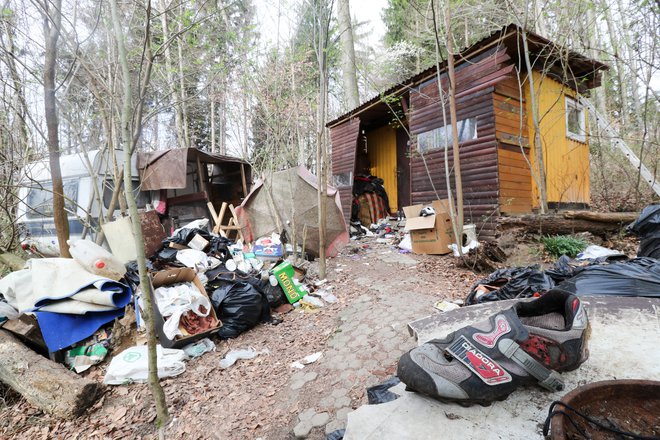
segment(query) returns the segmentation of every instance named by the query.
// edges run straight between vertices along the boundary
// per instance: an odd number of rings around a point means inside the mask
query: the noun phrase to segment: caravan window
[[[26,200],[27,210],[27,218],[31,219],[43,217],[53,217],[53,195],[52,182],[47,182],[38,186],[30,187]],[[67,212],[71,214],[75,212],[77,204],[78,190],[78,181],[75,179],[63,180],[63,186],[65,198],[65,208]]]
[[[133,179],[133,192],[135,196],[138,209],[144,209],[149,201],[149,191],[139,191],[139,181]],[[103,194],[103,203],[105,208],[108,209],[113,195],[114,189],[114,185],[112,181],[108,180],[104,185]],[[118,203],[115,207],[115,209],[119,209]]]

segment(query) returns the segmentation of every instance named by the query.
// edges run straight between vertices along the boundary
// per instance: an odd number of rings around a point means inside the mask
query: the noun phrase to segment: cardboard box
[[[448,200],[435,200],[430,205],[437,211],[435,215],[424,217],[419,216],[420,211],[429,204],[423,204],[415,205],[403,208],[406,218],[406,223],[405,230],[410,232],[412,247],[413,252],[419,254],[446,254],[451,252],[448,246],[453,243],[451,219],[449,213]]]
[[[292,304],[300,300],[307,292],[295,284],[293,279],[296,275],[294,267],[287,261],[284,261],[273,269],[273,273],[290,303]]]
[[[217,325],[211,329],[197,334],[183,337],[178,335],[174,340],[169,340],[163,331],[163,327],[165,320],[154,302],[154,317],[160,345],[166,348],[180,348],[191,343],[211,335],[217,333],[222,324],[218,318],[212,304],[209,314],[217,321]],[[203,295],[208,296],[204,287],[192,269],[188,268],[180,268],[167,270],[157,272],[151,275],[151,282],[154,290],[159,287],[178,283],[191,282],[198,288]]]

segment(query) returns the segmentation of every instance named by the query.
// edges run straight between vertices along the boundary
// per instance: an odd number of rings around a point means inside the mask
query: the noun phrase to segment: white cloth
[[[92,312],[113,310],[123,306],[130,298],[130,291],[127,286],[115,281],[90,273],[74,260],[66,258],[43,258],[27,260],[25,269],[13,272],[0,280],[0,292],[10,304],[20,312],[45,311],[60,313],[83,314],[87,312]],[[121,298],[121,305],[116,302]]]

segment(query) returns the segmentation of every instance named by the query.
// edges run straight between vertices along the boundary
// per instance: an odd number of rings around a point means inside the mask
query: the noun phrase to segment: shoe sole
[[[457,404],[463,407],[470,407],[475,405],[479,405],[483,407],[487,407],[491,406],[493,402],[498,402],[506,400],[511,394],[511,393],[504,395],[493,400],[473,399],[452,399],[444,397],[436,396],[432,396],[413,389],[407,386],[406,385],[405,391],[413,392],[424,395],[442,403],[451,404]]]

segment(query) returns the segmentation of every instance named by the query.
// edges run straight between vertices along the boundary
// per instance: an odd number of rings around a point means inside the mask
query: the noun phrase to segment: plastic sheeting
[[[638,258],[627,261],[608,264],[597,264],[579,268],[574,276],[559,284],[557,288],[569,291],[578,295],[605,295],[651,297],[660,298],[660,261],[650,258]]]
[[[660,297],[660,261],[652,258],[639,258],[623,261],[617,261],[618,255],[599,258],[589,263],[572,260],[565,256],[560,257],[552,267],[542,272],[537,266],[501,269],[476,282],[465,300],[466,305],[508,299],[529,297],[538,292],[542,294],[554,287],[579,295],[605,295],[651,297]],[[487,291],[493,287],[497,289]]]
[[[533,266],[509,268],[500,269],[492,273],[487,277],[476,282],[473,286],[465,301],[466,305],[507,299],[524,298],[529,297],[537,293],[542,293],[547,291],[554,287],[555,283],[551,277],[539,268],[538,264]],[[489,286],[496,288],[485,293],[479,286]]]
[[[660,259],[660,204],[653,204],[644,208],[637,220],[627,227],[628,231],[637,235],[640,239],[640,245],[637,254],[638,257],[648,257]]]

